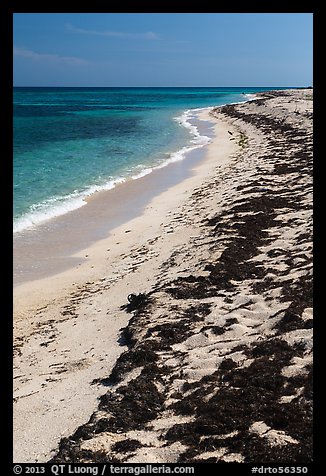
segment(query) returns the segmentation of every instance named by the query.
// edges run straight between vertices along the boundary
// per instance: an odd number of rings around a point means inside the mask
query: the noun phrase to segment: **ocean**
[[[14,211],[14,232],[22,232],[47,220],[83,206],[87,197],[100,190],[107,190],[124,181],[138,178],[150,173],[154,169],[185,158],[189,151],[203,146],[210,141],[209,135],[200,134],[194,120],[198,109],[248,100],[252,94],[265,90],[286,88],[78,88],[32,88],[16,87],[14,91]]]

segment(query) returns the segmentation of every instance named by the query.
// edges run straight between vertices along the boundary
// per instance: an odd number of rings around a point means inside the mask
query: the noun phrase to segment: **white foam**
[[[210,110],[213,108],[198,108],[196,109],[186,110],[182,115],[174,118],[178,123],[188,129],[193,136],[194,136],[191,142],[203,146],[210,142],[210,138],[199,133],[198,129],[195,125],[191,124],[190,119],[194,118],[199,112],[206,110]]]
[[[258,94],[246,93],[245,95],[248,99],[249,100],[245,102],[251,101],[260,98],[256,95]]]
[[[20,218],[14,221],[13,230],[14,233],[20,232],[40,224],[50,219],[64,214],[79,208],[86,204],[82,197],[69,198],[69,196],[65,197],[61,197],[56,200],[54,199],[50,199],[44,202],[40,203],[37,207],[33,206],[31,207],[31,211],[26,213]]]
[[[126,180],[125,178],[119,177],[119,178],[112,180],[100,185],[92,185],[85,190],[80,192],[74,192],[68,195],[48,199],[36,205],[32,205],[29,212],[26,213],[21,217],[14,221],[13,228],[13,233],[21,232],[27,229],[34,227],[47,221],[53,218],[55,218],[82,207],[87,203],[85,199],[95,193],[101,191],[109,190],[113,188],[118,184]]]
[[[157,169],[163,168],[172,163],[180,161],[185,159],[186,155],[193,150],[200,148],[206,145],[212,141],[208,136],[202,135],[199,133],[198,129],[195,125],[191,124],[190,119],[196,117],[199,112],[206,110],[211,110],[213,107],[207,107],[205,108],[199,108],[187,110],[180,116],[175,117],[174,120],[184,127],[188,129],[193,136],[193,139],[189,142],[194,145],[189,146],[185,146],[178,150],[169,154],[167,159],[160,163],[155,165],[151,168],[146,168],[142,170],[137,174],[130,177],[133,179],[137,179],[149,174],[154,170]],[[141,164],[136,167],[139,168],[142,166]]]
[[[134,180],[141,178],[149,174],[153,171],[155,167],[151,168],[150,168],[146,167],[148,168],[143,169],[138,173],[132,176],[131,178]],[[137,167],[137,168],[141,168],[141,165]]]

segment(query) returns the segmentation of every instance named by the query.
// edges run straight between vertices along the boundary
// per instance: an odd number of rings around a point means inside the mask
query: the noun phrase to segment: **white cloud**
[[[124,39],[132,39],[137,40],[141,39],[150,40],[156,40],[160,37],[155,33],[150,31],[142,33],[134,33],[122,32],[106,30],[101,31],[97,30],[92,30],[77,28],[70,24],[66,24],[66,29],[73,32],[83,34],[94,35],[108,37],[112,37]]]
[[[50,54],[38,53],[34,51],[23,48],[14,47],[13,52],[14,56],[18,56],[30,59],[34,61],[45,61],[55,63],[63,63],[69,65],[85,65],[90,63],[85,59],[71,56],[62,56],[55,54]]]

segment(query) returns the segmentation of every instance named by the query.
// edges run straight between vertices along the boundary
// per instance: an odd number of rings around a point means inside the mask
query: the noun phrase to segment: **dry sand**
[[[312,202],[311,153],[312,141],[312,90],[270,93],[250,103],[219,108],[213,112],[216,136],[207,149],[205,158],[187,179],[154,197],[145,207],[143,214],[114,229],[108,237],[77,253],[75,266],[58,274],[19,285],[14,290],[15,319],[14,396],[14,462],[79,461],[149,462],[234,461],[308,462],[311,458],[311,366],[312,341],[311,264]],[[144,297],[122,309],[131,293],[143,293]],[[201,118],[213,120],[206,111]]]

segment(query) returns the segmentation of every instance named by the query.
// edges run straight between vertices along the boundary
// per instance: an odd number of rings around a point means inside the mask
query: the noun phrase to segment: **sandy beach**
[[[281,462],[309,463],[312,459],[312,124],[313,105],[311,88],[263,93],[251,102],[225,106],[201,113],[201,119],[212,123],[215,135],[200,157],[189,158],[189,165],[174,164],[115,190],[98,195],[73,215],[85,226],[85,237],[80,238],[80,249],[67,256],[63,263],[48,263],[53,272],[27,275],[14,287],[14,462],[128,462],[132,463],[207,462]],[[117,202],[133,203],[133,197],[140,197],[131,212],[111,220],[115,227],[109,231],[104,227],[99,240],[87,235],[91,220],[101,222],[115,195]],[[67,226],[66,243],[73,242],[77,232]],[[61,246],[54,237],[51,246]],[[41,252],[46,259],[47,250],[45,245]]]

